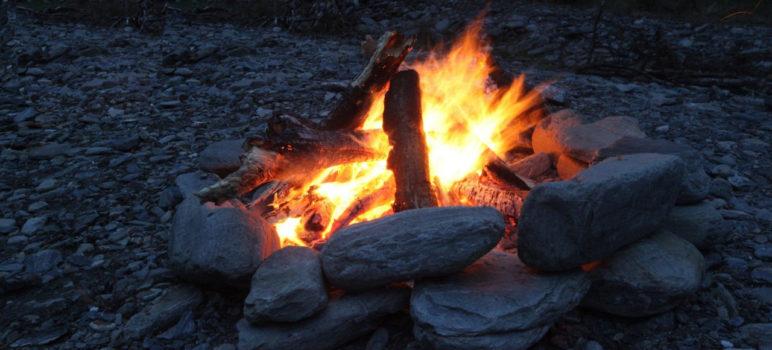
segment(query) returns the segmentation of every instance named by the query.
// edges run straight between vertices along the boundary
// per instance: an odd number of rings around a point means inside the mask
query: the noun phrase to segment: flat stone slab
[[[324,274],[332,285],[345,289],[359,290],[381,286],[396,282],[428,277],[439,277],[460,271],[491,250],[503,236],[505,224],[502,215],[491,207],[442,207],[407,210],[382,218],[349,226],[338,231],[329,240],[322,251],[321,257]]]
[[[603,262],[589,273],[592,285],[581,305],[586,307],[616,315],[628,317],[644,317],[664,312],[673,308],[685,298],[697,292],[700,288],[705,268],[703,255],[690,243],[668,232],[662,232],[630,245]]]
[[[189,286],[175,286],[167,290],[164,294],[129,319],[123,329],[124,336],[129,339],[140,339],[144,337],[152,335],[172,325],[185,313],[190,311],[203,301],[203,294],[196,288]]]
[[[515,255],[494,250],[459,273],[441,278],[416,281],[411,301],[411,314],[414,320],[416,337],[427,341],[439,349],[503,349],[526,348],[541,338],[556,319],[579,304],[590,286],[590,282],[581,270],[559,273],[539,273],[523,265]]]
[[[534,131],[533,140],[534,152],[541,152],[550,153],[556,156],[563,154],[585,163],[590,163],[596,158],[598,151],[609,146],[621,138],[627,136],[631,137],[646,138],[645,132],[641,131],[635,118],[620,116],[608,117],[589,124],[582,124],[579,117],[569,111],[561,111],[550,116],[539,124]]]
[[[274,323],[256,326],[243,319],[237,323],[238,335],[238,350],[320,350],[335,349],[349,342],[376,330],[386,316],[400,312],[407,307],[410,293],[408,289],[402,288],[390,288],[373,290],[356,294],[347,294],[338,299],[331,300],[326,308],[320,313],[308,319],[293,323]]]
[[[253,323],[259,323],[271,321],[282,322],[295,322],[309,317],[323,309],[327,305],[328,298],[323,279],[320,261],[317,253],[310,248],[289,246],[275,252],[262,262],[253,276],[250,291],[245,301],[244,310],[245,319]]]
[[[608,257],[620,248],[649,235],[655,231],[674,205],[684,170],[683,162],[677,156],[654,154],[637,154],[605,160],[582,172],[571,180],[540,184],[530,192],[523,205],[518,224],[518,253],[521,260],[531,267],[547,271],[567,270]]]
[[[593,162],[597,162],[606,159],[630,154],[647,153],[670,154],[679,156],[685,162],[686,168],[685,176],[683,178],[683,186],[677,199],[677,204],[690,204],[697,203],[706,198],[710,190],[711,179],[704,170],[704,162],[700,153],[688,146],[665,140],[649,139],[629,136],[621,138],[609,146],[599,150]]]

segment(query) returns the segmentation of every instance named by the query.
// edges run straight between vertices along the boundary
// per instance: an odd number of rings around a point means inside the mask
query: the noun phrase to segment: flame
[[[423,126],[427,143],[430,171],[442,199],[454,183],[473,173],[479,173],[492,155],[503,156],[513,145],[508,135],[512,135],[511,125],[515,119],[538,101],[538,91],[525,94],[523,75],[515,80],[510,86],[499,88],[490,83],[489,78],[494,69],[490,55],[490,49],[483,39],[482,18],[472,22],[449,50],[434,50],[424,59],[408,65],[419,73],[422,98]],[[386,186],[393,186],[392,173],[386,167],[386,151],[382,160],[335,166],[325,170],[303,186],[292,191],[288,201],[298,201],[312,193],[333,207],[329,222],[320,236],[326,237],[330,234],[336,220],[340,219],[347,209],[369,194]],[[388,139],[382,130],[385,90],[377,93],[362,129],[382,131],[371,146],[385,151],[389,149]],[[303,229],[302,214],[290,211],[289,215],[277,221],[275,225],[284,244],[305,244],[298,236]],[[391,197],[374,201],[369,207],[348,223],[371,220],[390,213],[394,188],[390,188]],[[444,205],[467,205],[463,200],[455,203],[440,203]]]

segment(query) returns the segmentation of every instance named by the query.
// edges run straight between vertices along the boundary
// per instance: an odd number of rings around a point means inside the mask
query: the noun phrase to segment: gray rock
[[[52,270],[57,267],[58,264],[62,262],[62,253],[55,249],[47,249],[28,256],[24,259],[25,271],[36,274],[41,274]]]
[[[460,273],[442,278],[416,281],[411,301],[411,313],[415,324],[414,331],[417,338],[428,342],[438,349],[524,349],[538,341],[561,315],[578,305],[590,287],[590,283],[584,273],[578,270],[570,272],[540,274],[526,267],[512,254],[494,251],[489,253]]]
[[[168,254],[171,266],[179,275],[190,281],[211,285],[227,284],[246,285],[262,260],[280,247],[279,239],[274,228],[258,215],[247,210],[242,203],[233,199],[218,206],[212,203],[200,204],[199,199],[190,195],[178,206],[174,216],[171,234],[168,245]]]
[[[752,344],[759,346],[772,344],[772,323],[753,323],[751,324],[747,324],[741,327],[740,332],[744,338]]]
[[[244,313],[246,319],[255,324],[269,321],[284,322],[295,322],[309,317],[323,309],[326,305],[328,299],[323,279],[320,261],[317,253],[310,248],[289,246],[274,253],[262,262],[252,278],[250,293],[245,300]]]
[[[178,189],[182,194],[184,198],[191,197],[195,197],[194,194],[203,188],[213,184],[218,180],[215,175],[199,172],[180,174],[175,180]]]
[[[753,269],[751,273],[751,278],[758,282],[763,283],[772,284],[772,267],[758,267]]]
[[[644,317],[664,312],[671,309],[680,301],[698,291],[701,285],[705,264],[702,254],[690,243],[668,232],[661,232],[630,245],[603,262],[589,273],[592,283],[590,290],[581,304],[586,307],[616,315],[628,317]]]
[[[524,202],[518,224],[518,256],[528,265],[542,270],[553,271],[572,269],[586,263],[599,260],[609,256],[617,250],[654,232],[673,206],[677,195],[684,169],[683,163],[677,156],[653,154],[639,154],[609,159],[585,170],[572,180],[540,184],[531,191]]]
[[[237,140],[226,140],[213,143],[206,147],[199,155],[199,169],[216,174],[219,176],[224,177],[239,168],[241,164],[240,156],[243,152],[243,139]]]
[[[700,153],[688,146],[665,140],[656,140],[634,137],[623,137],[607,147],[599,150],[593,162],[597,162],[609,158],[630,154],[647,153],[670,154],[679,156],[685,163],[686,167],[686,172],[684,177],[683,187],[677,201],[678,204],[686,204],[697,203],[705,198],[711,190],[711,180],[704,169],[703,160]]]
[[[721,240],[728,231],[728,227],[721,214],[710,202],[703,202],[699,204],[686,206],[675,206],[665,220],[662,225],[663,230],[673,233],[682,238],[685,239],[700,249],[704,249]]]
[[[409,289],[384,289],[382,290],[373,290],[357,294],[347,294],[338,299],[331,300],[326,308],[319,314],[311,318],[293,323],[278,323],[256,326],[243,319],[238,322],[237,326],[239,339],[238,346],[239,350],[282,350],[286,349],[301,350],[319,350],[334,349],[371,332],[379,327],[384,317],[399,312],[407,307],[409,295]]]
[[[335,233],[326,244],[321,255],[324,273],[330,283],[341,288],[360,290],[418,278],[443,276],[460,271],[493,248],[503,235],[505,223],[500,213],[491,207],[445,207],[407,210],[382,218],[346,227]]]
[[[3,218],[1,219],[0,220],[0,234],[6,234],[14,232],[17,228],[16,223],[14,219],[7,218]]]
[[[28,336],[18,339],[11,344],[10,343],[10,347],[15,348],[19,347],[42,346],[52,343],[65,335],[68,331],[68,327],[55,327],[55,328],[38,331]]]
[[[577,118],[569,113],[561,111],[559,115],[550,117],[544,121],[535,129],[533,138],[534,152],[543,152],[550,153],[556,156],[563,154],[585,163],[593,162],[599,150],[609,146],[623,137],[627,136],[643,138],[647,136],[639,129],[637,119],[619,116],[605,118],[589,124],[580,124]]]
[[[47,216],[37,216],[39,217],[34,217],[27,220],[22,227],[21,233],[27,235],[32,235],[42,230],[45,225],[47,220]]]
[[[201,291],[194,287],[177,285],[167,289],[165,293],[129,319],[125,325],[123,331],[124,336],[128,339],[140,339],[154,334],[174,324],[186,313],[192,310],[202,302],[203,298]]]
[[[510,165],[511,169],[520,175],[532,179],[538,178],[548,172],[552,166],[552,160],[548,153],[535,153],[517,161]]]
[[[31,149],[29,153],[30,158],[38,160],[43,159],[49,159],[53,158],[57,156],[64,155],[71,150],[71,146],[68,144],[50,143]]]

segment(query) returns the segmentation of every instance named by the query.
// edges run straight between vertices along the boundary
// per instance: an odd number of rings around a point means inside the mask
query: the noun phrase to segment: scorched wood
[[[383,130],[387,135],[392,146],[387,162],[388,167],[394,174],[396,188],[393,208],[395,212],[411,209],[437,206],[437,200],[430,179],[427,151],[422,124],[421,99],[418,73],[413,70],[406,70],[396,74],[390,83],[390,87],[385,97],[385,107],[383,117]]]
[[[242,195],[269,181],[280,180],[292,183],[297,177],[307,178],[320,170],[336,165],[376,159],[382,153],[368,146],[374,133],[363,131],[339,131],[319,130],[297,118],[285,115],[272,118],[268,123],[268,128],[265,136],[251,138],[246,141],[247,151],[242,157],[242,165],[238,170],[213,185],[201,190],[197,194],[203,202],[210,201],[217,203]]]
[[[379,39],[375,50],[363,72],[352,82],[342,99],[331,113],[323,128],[330,130],[353,130],[359,128],[365,121],[369,109],[373,101],[375,93],[383,89],[397,71],[399,67],[409,52],[414,42],[414,38],[408,38],[396,32],[389,31],[383,34]]]
[[[470,176],[458,182],[451,186],[450,193],[451,197],[458,201],[466,201],[472,205],[494,207],[507,217],[516,219],[518,216],[528,191],[512,187],[507,187],[500,184],[493,183],[484,177],[474,176]]]

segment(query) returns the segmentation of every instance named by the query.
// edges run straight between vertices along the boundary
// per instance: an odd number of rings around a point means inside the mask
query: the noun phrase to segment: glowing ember
[[[424,60],[410,64],[419,73],[422,98],[423,121],[429,155],[430,171],[441,200],[441,205],[463,205],[463,202],[448,203],[447,192],[454,183],[473,173],[479,173],[492,153],[500,156],[513,147],[511,135],[522,130],[512,130],[513,121],[526,110],[538,102],[538,92],[524,93],[524,76],[519,77],[510,87],[499,89],[489,83],[489,75],[493,71],[489,51],[482,38],[482,20],[478,20],[471,24],[457,42],[446,53],[433,52]],[[346,224],[374,219],[390,213],[394,190],[391,171],[385,167],[390,144],[382,131],[371,146],[383,150],[382,160],[334,166],[326,169],[300,188],[295,188],[285,200],[290,203],[290,210],[276,220],[275,225],[284,245],[305,245],[304,241],[299,238],[305,229],[304,223],[308,208],[304,203],[311,197],[331,208],[330,218],[320,236],[327,237],[333,228],[334,223],[352,212],[351,208],[357,205],[367,205]],[[385,91],[380,91],[377,95],[362,130],[381,130]],[[387,192],[387,196],[376,196],[381,192]]]

